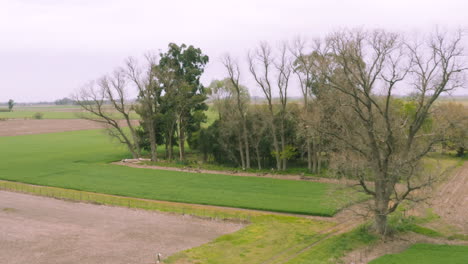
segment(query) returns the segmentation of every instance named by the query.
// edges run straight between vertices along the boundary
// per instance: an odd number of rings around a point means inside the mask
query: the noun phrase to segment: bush
[[[43,113],[39,112],[38,112],[33,115],[33,119],[39,119],[37,120],[42,119],[43,119]]]

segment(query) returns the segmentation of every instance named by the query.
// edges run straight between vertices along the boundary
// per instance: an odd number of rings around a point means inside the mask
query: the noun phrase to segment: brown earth
[[[0,191],[0,263],[5,264],[33,263],[37,264],[70,263],[93,264],[155,263],[155,254],[160,253],[166,257],[176,252],[203,244],[221,235],[239,230],[244,225],[240,224],[205,220],[188,216],[182,216],[116,207],[70,202],[49,198],[10,192]]]
[[[437,193],[432,200],[430,207],[434,208],[434,212],[438,214],[445,222],[457,228],[462,234],[468,235],[468,162],[465,162],[465,164],[455,172],[451,178],[440,186]]]
[[[79,119],[54,119],[34,120],[30,120],[12,119],[10,120],[0,121],[0,136],[12,136],[34,134],[38,134],[60,132],[80,130],[95,129],[101,129],[105,127],[104,124],[87,120]],[[126,126],[124,120],[120,121],[122,126]]]

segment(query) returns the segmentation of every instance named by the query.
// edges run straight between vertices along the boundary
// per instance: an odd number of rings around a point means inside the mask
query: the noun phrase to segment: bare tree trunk
[[[168,154],[168,160],[172,160],[173,158],[173,147],[174,129],[174,123],[172,123],[169,130],[168,135],[168,147],[169,145]]]
[[[275,126],[274,121],[273,119],[271,123],[272,128],[273,140],[275,152],[276,164],[277,170],[281,170],[281,161],[279,143],[277,137],[276,128],[276,124]],[[272,109],[271,112],[271,116],[274,120],[274,116]]]
[[[181,120],[180,118],[178,124],[179,143],[179,158],[181,161],[185,160],[185,144],[184,131],[182,127]]]
[[[256,150],[257,161],[258,169],[260,170],[262,169],[260,155],[258,143],[255,148]]]
[[[238,145],[241,161],[241,165],[243,170],[245,170],[246,167],[244,166],[246,165],[245,162],[244,153],[242,145],[242,140],[240,136],[238,138]]]
[[[281,122],[281,151],[283,155],[282,160],[282,170],[286,170],[287,162],[287,158],[285,156],[286,153],[285,152],[286,145],[285,142],[285,138],[284,121],[284,117],[283,115]]]
[[[243,134],[245,146],[245,152],[246,168],[249,169],[250,169],[250,152],[249,147],[248,134],[246,122],[245,117],[243,117]]]
[[[156,134],[154,128],[153,120],[151,120],[148,124],[149,137],[151,153],[151,161],[156,162],[157,160],[157,149],[156,138]]]
[[[375,216],[374,227],[377,232],[382,235],[386,235],[387,231],[387,219],[389,204],[389,196],[386,192],[386,187],[385,178],[381,173],[376,177],[375,182]]]
[[[321,171],[322,156],[321,155],[321,145],[319,142],[317,149],[317,174],[320,175]]]
[[[174,146],[173,141],[173,133],[170,137],[169,146],[169,154],[168,159],[171,160],[173,159],[173,144]]]
[[[312,163],[313,167],[312,168],[312,172],[315,173],[317,172],[317,160],[316,147],[315,140],[312,140],[311,154],[312,158]]]
[[[307,135],[306,137],[307,151],[307,155],[308,171],[311,172],[312,172],[312,148],[311,144],[310,139]]]

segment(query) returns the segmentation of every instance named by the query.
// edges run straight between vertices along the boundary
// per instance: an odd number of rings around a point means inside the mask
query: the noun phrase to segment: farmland
[[[215,221],[191,217],[184,217],[147,211],[139,211],[116,207],[103,206],[81,203],[72,203],[60,200],[10,192],[0,192],[0,231],[2,235],[0,239],[0,263],[20,264],[27,262],[39,264],[51,263],[51,258],[58,263],[77,263],[81,262],[109,264],[120,263],[152,263],[155,253],[161,253],[166,256],[176,252],[206,243],[223,234],[234,232],[242,228],[243,224]],[[61,255],[60,252],[69,252]]]
[[[38,185],[60,187],[56,194],[40,189],[46,187],[10,187],[9,189],[35,193],[60,198],[79,199],[112,205],[127,206],[152,210],[183,213],[197,216],[233,219],[248,219],[249,224],[239,231],[219,237],[204,245],[176,253],[166,259],[164,263],[198,263],[194,260],[202,260],[202,263],[236,263],[244,261],[251,263],[286,263],[293,264],[334,263],[348,252],[377,242],[377,238],[363,229],[342,220],[315,220],[298,217],[275,215],[267,212],[262,213],[212,207],[202,208],[202,204],[311,215],[332,216],[347,204],[340,204],[329,197],[344,190],[336,189],[335,185],[316,182],[284,180],[256,177],[245,177],[217,174],[193,173],[184,172],[133,168],[115,165],[110,163],[128,157],[128,151],[107,136],[103,130],[82,130],[76,131],[30,135],[0,137],[0,146],[8,151],[0,154],[1,179]],[[186,203],[180,204],[149,203],[131,199],[136,198],[151,199]],[[9,216],[14,212],[7,208],[20,208],[20,205],[7,207],[3,213]],[[443,162],[444,166],[453,166],[458,161],[450,159]],[[100,193],[114,195],[123,198],[99,197]],[[84,191],[82,195],[73,194],[71,190]],[[51,120],[36,120],[46,123]],[[387,257],[375,261],[386,261]],[[402,256],[407,257],[405,251]]]
[[[464,35],[459,31],[445,33],[435,30],[421,41],[400,31],[343,29],[315,39],[313,43],[299,40],[279,46],[264,41],[248,51],[243,62],[228,54],[222,57],[223,77],[203,84],[205,70],[212,58],[197,46],[170,42],[165,50],[144,54],[142,59],[128,58],[106,74],[82,85],[69,97],[53,101],[55,105],[19,103],[12,99],[2,102],[0,110],[0,227],[0,262],[15,263],[85,262],[98,263],[161,262],[157,249],[164,254],[163,263],[182,264],[224,263],[275,264],[350,263],[463,262],[466,258],[468,206],[467,189],[468,109],[463,98],[443,97],[464,84],[467,68],[462,61],[466,56],[463,51]],[[249,84],[244,76],[244,70],[256,81]]]
[[[1,153],[0,157],[3,161],[0,166],[1,172],[0,179],[43,185],[142,198],[253,209],[305,214],[331,216],[335,214],[345,204],[336,204],[330,196],[334,190],[333,186],[325,183],[293,181],[252,177],[240,177],[224,175],[206,174],[195,174],[183,172],[139,169],[118,166],[107,163],[127,157],[126,151],[109,140],[103,132],[98,130],[89,130],[47,134],[10,137],[0,137],[0,147],[10,151]],[[349,200],[353,200],[352,195]]]

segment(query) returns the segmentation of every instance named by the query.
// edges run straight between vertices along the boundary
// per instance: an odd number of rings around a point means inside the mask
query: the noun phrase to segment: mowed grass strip
[[[422,244],[416,244],[399,254],[393,254],[385,255],[373,261],[369,262],[369,264],[450,264],[464,264],[468,263],[468,246],[446,245]]]
[[[339,204],[330,197],[334,187],[330,184],[313,182],[293,181],[264,178],[208,174],[132,168],[108,164],[128,156],[126,149],[111,140],[101,130],[89,130],[58,133],[8,137],[0,137],[0,179],[102,193],[150,199],[253,209],[315,215],[332,216],[345,204]],[[356,197],[351,195],[349,201],[353,201]]]

